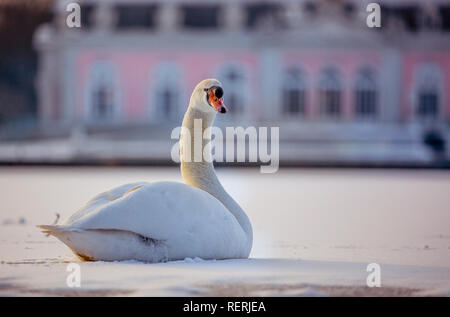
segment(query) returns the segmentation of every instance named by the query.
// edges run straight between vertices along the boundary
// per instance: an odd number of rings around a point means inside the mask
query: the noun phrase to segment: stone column
[[[401,107],[402,107],[400,95],[403,88],[400,83],[404,82],[401,80],[402,70],[401,53],[394,49],[387,49],[383,54],[383,65],[380,70],[378,103],[380,114],[380,119],[385,122],[398,122],[401,118]]]
[[[161,2],[158,15],[157,27],[161,30],[164,31],[171,31],[175,30],[178,26],[180,22],[180,19],[178,9],[179,9],[175,3],[167,2],[169,3],[163,2]]]
[[[99,3],[93,14],[94,26],[96,31],[102,31],[106,32],[111,30],[114,26],[116,22],[116,18],[115,14],[114,9],[110,3],[104,2],[100,2],[102,3]]]
[[[55,80],[57,74],[57,70],[55,66],[55,53],[53,45],[53,41],[55,40],[55,33],[53,27],[47,24],[44,24],[38,28],[34,36],[34,46],[39,55],[38,60],[38,71],[36,80],[37,108],[38,120],[42,123],[47,123],[52,121],[55,115],[55,109],[57,100],[55,100],[56,93]]]
[[[234,1],[230,2],[226,1],[228,2],[223,2],[223,7],[224,11],[223,16],[224,17],[222,23],[226,30],[231,31],[236,31],[241,29],[244,27],[245,19],[243,4]]]
[[[274,48],[266,48],[260,51],[260,74],[261,88],[262,88],[260,96],[261,100],[261,104],[264,110],[263,115],[264,119],[276,120],[280,117],[282,112],[281,108],[282,104],[280,88],[282,83],[280,82],[282,79],[281,68],[281,64],[279,50]]]
[[[304,17],[303,12],[301,6],[303,4],[295,1],[293,2],[289,2],[284,5],[283,12],[284,17],[287,22],[289,27],[294,28],[296,28],[300,26],[303,18]]]

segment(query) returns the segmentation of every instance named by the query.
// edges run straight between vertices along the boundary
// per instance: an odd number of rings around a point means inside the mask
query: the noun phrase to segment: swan
[[[188,258],[217,259],[248,258],[251,250],[253,237],[251,224],[248,217],[238,204],[224,189],[216,175],[212,161],[204,157],[200,160],[191,158],[194,151],[185,150],[199,137],[194,132],[194,120],[201,119],[202,132],[208,129],[200,144],[204,147],[208,141],[208,133],[217,113],[226,113],[227,109],[223,103],[223,87],[217,79],[205,79],[194,88],[182,125],[182,129],[189,129],[189,133],[181,133],[180,144],[180,163],[183,182],[142,182],[127,184],[99,194],[60,225],[38,225],[42,232],[52,235],[68,246],[81,261],[110,261],[133,260],[148,262],[163,262]]]

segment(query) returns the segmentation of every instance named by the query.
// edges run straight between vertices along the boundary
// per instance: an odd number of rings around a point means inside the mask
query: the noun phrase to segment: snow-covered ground
[[[156,264],[148,264],[131,261],[114,263],[79,263],[67,247],[53,237],[47,237],[38,231],[33,225],[53,223],[57,212],[63,218],[67,217],[97,193],[128,182],[169,180],[181,181],[178,168],[23,168],[0,167],[0,295],[38,296],[47,295],[119,295],[184,296],[188,295],[271,296],[373,295],[378,296],[450,295],[450,172],[444,171],[293,169],[281,169],[277,174],[260,174],[258,169],[218,169],[218,175],[226,188],[248,213],[254,227],[254,246],[249,260],[206,261],[198,259]],[[381,288],[366,288],[367,265],[374,262],[381,265]],[[70,262],[78,262],[81,266],[81,288],[69,288],[65,282],[69,274],[66,269]]]

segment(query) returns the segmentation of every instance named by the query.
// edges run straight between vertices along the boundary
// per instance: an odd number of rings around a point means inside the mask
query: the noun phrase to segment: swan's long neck
[[[216,175],[212,161],[205,161],[202,155],[201,161],[195,161],[194,156],[194,140],[203,146],[201,148],[202,154],[206,144],[208,144],[211,137],[210,130],[207,131],[208,135],[205,135],[205,129],[211,127],[215,118],[215,113],[209,112],[208,113],[198,110],[190,105],[183,120],[183,130],[189,129],[189,133],[183,133],[180,142],[181,149],[180,153],[181,157],[181,170],[183,178],[186,184],[199,188],[209,193],[218,199],[234,216],[243,229],[247,236],[249,249],[248,252],[250,252],[253,237],[251,224],[246,214],[231,196],[225,190],[218,179]],[[201,119],[201,136],[200,133],[195,133],[194,128],[195,120],[199,125],[200,121],[195,119]],[[186,150],[189,146],[191,150]]]

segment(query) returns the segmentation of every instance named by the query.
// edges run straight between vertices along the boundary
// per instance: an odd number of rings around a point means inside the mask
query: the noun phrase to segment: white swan
[[[213,165],[206,160],[196,162],[185,153],[186,147],[194,144],[194,119],[202,119],[202,132],[212,125],[217,112],[225,113],[227,110],[223,104],[223,92],[220,82],[214,79],[205,79],[196,86],[191,96],[189,106],[183,120],[183,127],[190,130],[190,138],[182,134],[181,143],[181,170],[185,184],[175,182],[139,183],[127,184],[97,195],[61,225],[44,225],[38,226],[44,232],[55,236],[69,247],[80,259],[90,261],[101,260],[105,261],[128,260],[132,259],[149,262],[157,262],[183,259],[187,257],[197,257],[209,259],[248,258],[252,245],[252,228],[248,217],[240,207],[226,192],[216,177]],[[201,144],[205,147],[207,140],[203,140]]]

